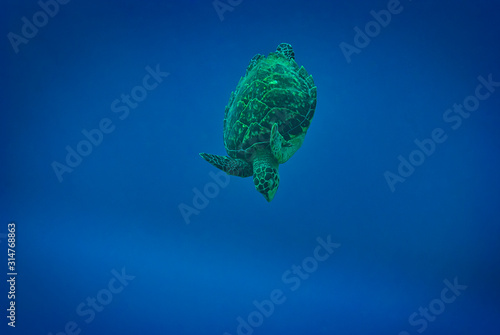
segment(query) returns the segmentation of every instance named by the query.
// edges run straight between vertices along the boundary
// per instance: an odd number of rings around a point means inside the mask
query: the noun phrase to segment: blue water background
[[[83,334],[238,334],[239,317],[246,320],[256,308],[253,302],[269,299],[273,290],[281,290],[286,300],[250,330],[255,334],[420,334],[500,334],[500,235],[499,202],[500,88],[488,96],[455,131],[443,118],[445,111],[475,93],[479,76],[499,81],[500,4],[496,1],[400,1],[402,10],[348,61],[339,46],[343,42],[354,45],[355,27],[364,28],[373,18],[369,11],[386,9],[389,1],[243,1],[219,17],[211,1],[70,1],[15,53],[7,33],[21,34],[22,22],[42,9],[36,1],[2,1],[1,26],[1,185],[0,234],[7,233],[7,222],[16,221],[16,329],[7,326],[7,239],[0,235],[0,334],[70,334],[63,329],[74,322]],[[222,137],[224,107],[250,59],[257,53],[269,54],[283,41],[293,45],[297,61],[313,75],[318,91],[317,111],[302,147],[290,161],[280,167],[281,186],[270,204],[254,189],[251,178],[231,177],[228,185],[215,187],[210,175],[219,172],[198,156],[199,151],[225,155]],[[392,193],[383,173],[398,173],[399,155],[407,159],[417,147],[414,141],[429,138],[435,128],[442,128],[447,137]],[[85,138],[81,131],[94,129],[107,117],[115,128],[60,182],[53,168],[53,162],[65,163],[67,146],[74,148]],[[141,84],[148,67],[170,73],[122,121],[111,108],[112,102]],[[319,238],[341,244],[328,259],[321,261],[296,287],[282,279],[287,272],[313,255]],[[78,305],[108,289],[114,270],[133,277],[91,320],[77,313]],[[432,303],[437,309],[446,280],[468,286],[425,327],[409,324],[409,316]],[[186,221],[179,208],[194,207],[195,193],[208,191],[214,196]]]

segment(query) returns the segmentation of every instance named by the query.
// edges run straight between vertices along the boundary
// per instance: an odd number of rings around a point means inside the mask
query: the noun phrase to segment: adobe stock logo
[[[441,127],[437,127],[431,131],[429,137],[422,140],[415,139],[414,143],[417,148],[410,153],[407,158],[402,155],[398,155],[399,164],[395,173],[388,170],[384,172],[384,177],[391,192],[395,192],[395,187],[397,183],[403,183],[415,172],[415,168],[422,165],[426,160],[430,156],[434,153],[438,145],[444,143],[448,137],[445,130]],[[462,104],[453,103],[453,107],[443,112],[442,118],[444,122],[450,124],[450,128],[454,131],[458,129],[462,126],[464,120],[469,118],[472,112],[477,111],[480,105],[480,101],[485,101],[495,92],[496,88],[500,87],[500,82],[493,81],[492,74],[489,74],[486,79],[482,76],[476,77],[479,83],[476,87],[473,94],[464,98]]]
[[[381,33],[382,29],[387,27],[390,23],[393,15],[399,14],[403,11],[404,7],[401,5],[399,0],[389,0],[387,4],[387,9],[383,9],[377,12],[371,9],[370,14],[374,19],[366,23],[363,30],[357,26],[353,28],[355,35],[353,39],[353,45],[342,41],[339,46],[348,64],[352,62],[351,56],[354,54],[360,54],[362,50],[368,46],[373,38],[377,37]]]
[[[420,334],[426,330],[430,322],[434,322],[440,314],[441,315],[446,310],[446,306],[454,302],[468,286],[459,284],[457,277],[455,277],[452,284],[447,278],[442,282],[446,285],[441,291],[439,299],[438,297],[430,301],[426,307],[419,306],[418,313],[416,312],[411,314],[408,319],[409,324],[414,327],[419,327],[415,331]],[[397,335],[411,335],[408,331],[402,331]]]
[[[123,291],[135,277],[126,273],[123,267],[119,273],[116,269],[111,270],[112,277],[108,282],[107,286],[96,293],[95,296],[87,297],[85,301],[77,305],[76,310],[76,314],[81,317],[86,317],[83,321],[87,324],[90,324],[96,318],[96,314],[103,311],[106,306],[110,304],[115,296]],[[48,335],[74,335],[82,333],[82,329],[76,321],[68,321],[64,326],[64,331],[53,333],[49,331]]]
[[[230,177],[226,173],[222,171],[218,171],[217,173],[210,171],[209,175],[212,181],[207,182],[201,190],[196,187],[192,189],[194,195],[192,201],[192,207],[184,203],[179,204],[178,208],[186,224],[189,224],[191,221],[190,217],[194,214],[195,215],[199,215],[203,209],[207,207],[210,201],[209,199],[213,199],[219,195],[220,189],[226,188],[230,181]]]
[[[97,127],[91,130],[83,129],[81,132],[84,138],[77,143],[75,149],[69,145],[65,146],[66,153],[65,160],[66,165],[55,160],[50,164],[60,184],[64,180],[63,175],[71,172],[82,163],[84,157],[89,156],[93,151],[97,147],[103,142],[104,135],[113,133],[116,128],[111,119],[107,117],[103,117],[99,122]],[[155,70],[147,65],[145,69],[147,73],[142,79],[141,85],[136,85],[130,90],[130,94],[121,94],[120,99],[116,99],[112,101],[110,108],[113,113],[118,114],[118,119],[123,121],[129,116],[130,110],[138,107],[140,102],[144,101],[148,97],[148,92],[157,88],[169,74],[168,72],[162,72],[157,64]]]
[[[21,19],[23,24],[21,28],[21,33],[20,35],[10,31],[7,35],[10,43],[16,54],[19,52],[19,46],[22,44],[26,44],[38,34],[40,28],[42,28],[48,24],[49,18],[53,18],[59,13],[60,5],[64,5],[70,2],[70,0],[49,0],[45,1],[39,0],[38,4],[42,10],[35,12],[32,17],[31,22],[25,15]]]
[[[229,11],[229,13],[233,11],[235,7],[239,6],[243,1],[244,0],[213,0],[212,4],[221,22],[224,21],[224,13]]]
[[[327,235],[326,241],[321,237],[316,237],[317,245],[313,250],[311,255],[304,258],[298,265],[294,264],[288,269],[282,273],[281,279],[283,284],[287,285],[291,292],[298,290],[301,286],[302,282],[309,279],[312,274],[317,271],[319,264],[328,260],[335,250],[342,245],[331,241],[331,235]],[[252,303],[255,309],[244,318],[239,315],[236,319],[237,323],[236,330],[236,335],[249,335],[253,334],[254,330],[263,325],[265,320],[273,315],[276,307],[284,303],[287,298],[285,293],[282,289],[276,288],[269,293],[269,299],[263,299],[262,301],[254,300]],[[232,335],[225,331],[223,335]]]

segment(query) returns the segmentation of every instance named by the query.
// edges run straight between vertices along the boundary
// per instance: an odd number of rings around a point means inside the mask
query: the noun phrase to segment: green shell
[[[279,132],[286,141],[305,136],[315,111],[317,94],[313,79],[302,66],[298,65],[294,59],[294,54],[290,45],[284,43],[279,45],[276,52],[272,52],[266,57],[259,55],[254,56],[247,68],[245,76],[241,78],[235,90],[231,94],[229,102],[225,109],[224,128],[224,144],[229,157],[242,159],[250,163],[256,151],[269,149],[270,135],[273,124],[277,123]]]

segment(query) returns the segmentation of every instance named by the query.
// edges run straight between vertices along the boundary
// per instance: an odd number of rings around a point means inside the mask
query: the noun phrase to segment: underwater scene
[[[170,334],[175,335],[365,335],[500,334],[500,1],[355,0],[351,1],[218,0],[148,1],[4,0],[1,13],[1,72],[0,305],[0,335]]]

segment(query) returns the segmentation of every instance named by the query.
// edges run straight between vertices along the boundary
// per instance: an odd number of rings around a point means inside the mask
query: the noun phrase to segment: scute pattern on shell
[[[245,76],[241,78],[225,109],[224,128],[224,142],[228,156],[244,159],[251,162],[254,151],[264,149],[269,146],[271,128],[274,123],[278,123],[278,130],[287,141],[306,132],[312,119],[316,105],[316,98],[317,94],[313,79],[307,72],[304,67],[299,67],[293,58],[289,59],[279,52],[273,52],[266,57],[259,55],[254,56],[250,62]]]

